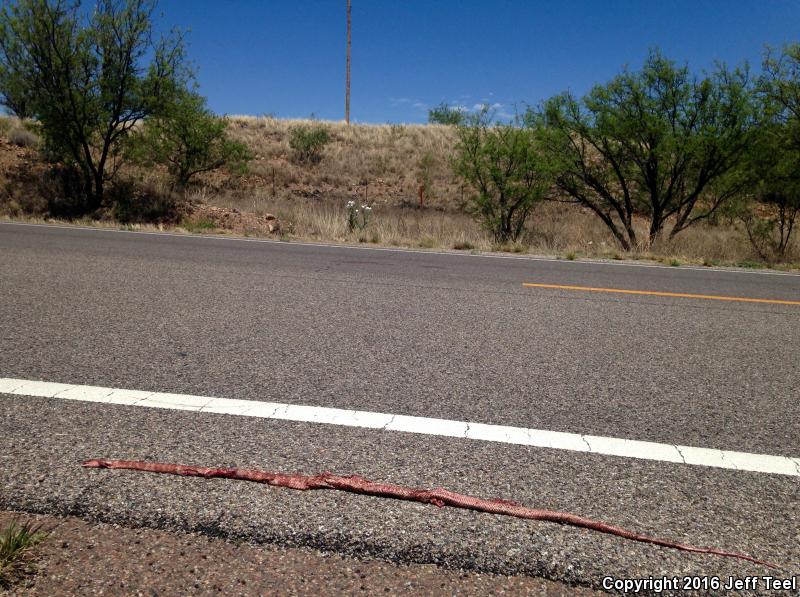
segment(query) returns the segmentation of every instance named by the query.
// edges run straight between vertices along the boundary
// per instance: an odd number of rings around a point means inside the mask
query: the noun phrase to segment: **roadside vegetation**
[[[23,574],[30,565],[26,558],[32,548],[46,538],[47,534],[40,526],[30,522],[21,523],[13,519],[5,528],[0,531],[0,587],[8,587],[18,575]]]
[[[567,92],[520,111],[510,122],[497,119],[488,107],[475,113],[442,103],[430,111],[428,125],[346,125],[342,123],[212,114],[196,88],[180,32],[154,36],[154,3],[147,0],[102,0],[93,12],[65,0],[16,0],[0,10],[0,99],[10,115],[0,119],[0,215],[38,219],[61,218],[101,225],[176,227],[195,232],[232,232],[317,240],[479,251],[493,250],[555,254],[571,259],[583,257],[650,258],[674,265],[686,263],[792,266],[800,260],[796,223],[800,207],[800,44],[767,51],[758,76],[745,67],[695,73],[653,49],[639,69],[627,70],[579,98]]]

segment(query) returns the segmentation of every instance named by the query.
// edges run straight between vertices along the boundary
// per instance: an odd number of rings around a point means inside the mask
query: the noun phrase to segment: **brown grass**
[[[324,148],[321,162],[312,165],[296,163],[289,145],[290,133],[293,127],[312,124],[312,121],[236,116],[231,118],[230,136],[247,144],[256,157],[250,165],[251,175],[265,183],[270,193],[274,170],[277,196],[335,199],[366,196],[370,203],[385,204],[418,203],[418,187],[426,177],[431,183],[426,203],[432,206],[452,206],[460,197],[461,183],[452,173],[449,160],[456,139],[452,127],[430,125],[347,125],[337,122],[313,122],[328,129],[332,141]]]

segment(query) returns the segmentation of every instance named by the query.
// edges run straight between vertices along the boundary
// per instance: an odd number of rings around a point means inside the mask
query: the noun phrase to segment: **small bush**
[[[508,243],[502,243],[500,244],[496,243],[492,246],[492,250],[497,252],[516,253],[528,253],[528,247],[522,243],[516,242],[510,242]]]
[[[418,246],[421,248],[431,249],[437,246],[436,240],[432,237],[428,236],[424,236],[418,243]]]
[[[34,148],[38,146],[40,142],[39,136],[23,127],[13,127],[8,133],[8,138],[9,142],[17,146],[27,148]]]
[[[321,162],[322,157],[322,149],[332,140],[328,131],[323,125],[300,125],[290,129],[290,147],[294,151],[295,159],[300,162],[313,164]]]
[[[200,218],[196,220],[186,220],[181,223],[181,226],[186,230],[190,232],[206,232],[215,230],[217,227],[213,221],[205,218]]]

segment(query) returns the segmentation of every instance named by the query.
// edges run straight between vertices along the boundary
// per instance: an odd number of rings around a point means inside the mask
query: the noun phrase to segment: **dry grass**
[[[30,121],[24,122],[18,118],[13,116],[0,117],[0,135],[7,139],[13,145],[26,148],[36,148],[40,143],[40,137],[31,129],[34,128]]]
[[[623,253],[603,224],[587,210],[570,204],[546,203],[538,206],[530,218],[528,234],[515,245],[495,247],[489,234],[459,209],[467,191],[453,174],[449,162],[456,141],[453,127],[430,125],[347,125],[342,122],[312,122],[316,126],[325,126],[331,137],[319,163],[311,164],[295,161],[289,142],[293,127],[312,124],[310,120],[280,120],[268,117],[233,116],[230,128],[231,136],[246,143],[255,157],[246,176],[220,171],[202,175],[188,194],[190,201],[257,214],[275,214],[281,222],[281,238],[288,239],[377,244],[406,247],[487,251],[495,250],[560,256],[573,259],[587,257],[651,259],[672,264],[687,263],[713,265],[758,261],[741,226],[731,223],[698,225],[683,232],[673,241],[663,240],[652,248],[641,246],[628,254]],[[366,200],[374,207],[372,222],[363,232],[348,232],[345,204],[349,199]],[[169,190],[166,172],[161,169],[142,169],[127,165],[120,174],[143,188]],[[14,119],[0,118],[0,138],[21,125]],[[428,186],[424,207],[418,206],[418,188],[424,181]],[[796,237],[788,260],[800,258],[800,242]],[[646,223],[640,220],[636,225],[641,238],[646,238]],[[15,194],[6,198],[6,207],[14,207]],[[198,228],[197,222],[187,221],[184,229]],[[27,162],[16,156],[14,163],[19,167]],[[246,229],[243,234],[261,234],[258,230]],[[199,231],[221,232],[201,225]],[[5,209],[18,218],[21,210]],[[0,212],[4,205],[0,187]]]
[[[213,194],[208,188],[193,192],[193,199],[214,205],[264,214],[275,214],[282,223],[285,238],[333,242],[377,244],[404,247],[511,252],[561,256],[605,258],[639,258],[669,263],[702,264],[708,265],[731,264],[755,259],[744,230],[735,225],[701,225],[685,230],[674,241],[663,240],[652,248],[640,247],[628,254],[622,252],[604,225],[596,217],[577,206],[547,203],[539,205],[531,217],[527,234],[518,244],[501,247],[494,244],[490,235],[473,219],[460,211],[392,205],[376,206],[369,226],[363,231],[349,232],[347,225],[347,212],[343,201],[328,201],[311,199],[271,198],[268,193],[252,193],[245,200],[234,193]],[[647,228],[646,223],[642,220],[637,226],[644,238]]]
[[[9,142],[19,147],[32,148],[39,146],[40,141],[39,137],[34,133],[23,127],[17,127],[11,129],[8,133]]]
[[[327,199],[341,199],[355,196],[363,198],[365,190],[370,203],[383,204],[418,203],[418,186],[427,178],[430,187],[425,203],[432,206],[454,205],[460,198],[461,184],[451,171],[449,160],[456,139],[452,127],[420,125],[347,125],[343,123],[236,116],[231,118],[230,136],[247,144],[256,157],[250,165],[251,174],[262,181],[270,191],[274,170],[277,197],[323,197]],[[296,163],[289,142],[291,131],[294,127],[312,124],[326,127],[332,140],[324,149],[321,162],[312,165]]]

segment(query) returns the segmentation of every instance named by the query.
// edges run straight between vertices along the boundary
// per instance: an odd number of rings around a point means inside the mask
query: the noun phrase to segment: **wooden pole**
[[[345,110],[345,116],[346,124],[349,125],[350,121],[350,91],[351,77],[350,73],[351,69],[351,0],[347,0],[347,38],[346,61],[346,87]]]

